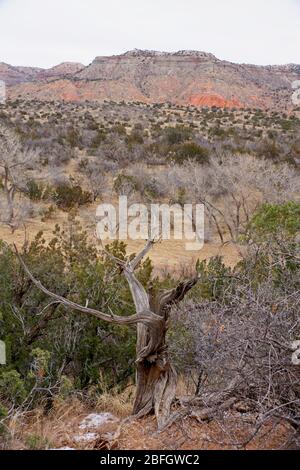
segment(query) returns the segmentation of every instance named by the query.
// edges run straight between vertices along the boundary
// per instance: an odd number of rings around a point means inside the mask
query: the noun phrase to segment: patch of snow
[[[63,447],[61,448],[52,448],[48,450],[76,450],[76,449],[69,447]]]
[[[80,435],[74,436],[74,440],[77,442],[83,441],[86,442],[92,441],[96,439],[97,438],[97,434],[95,433],[87,433],[83,435]]]
[[[81,423],[79,427],[80,429],[97,428],[103,425],[104,424],[111,422],[116,422],[119,420],[115,416],[110,413],[93,413],[87,416]]]

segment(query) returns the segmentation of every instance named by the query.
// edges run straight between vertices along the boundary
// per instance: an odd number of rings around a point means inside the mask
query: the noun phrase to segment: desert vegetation
[[[155,426],[163,433],[186,428],[196,435],[194,446],[205,448],[289,448],[299,446],[300,366],[292,359],[294,343],[300,339],[299,295],[300,269],[299,237],[300,233],[300,122],[297,116],[251,109],[229,109],[185,107],[168,104],[118,103],[70,103],[27,101],[19,99],[0,107],[0,201],[1,205],[0,248],[0,339],[6,343],[7,364],[0,366],[0,447],[46,448],[61,445],[47,429],[59,410],[106,411],[123,420],[109,442],[99,435],[94,444],[121,447],[124,436],[142,420],[148,425],[149,415],[156,415]],[[95,243],[95,209],[100,201],[116,200],[120,194],[147,206],[154,202],[174,204],[202,203],[205,211],[205,246],[216,249],[230,247],[235,258],[230,264],[220,255],[201,256],[201,251],[185,265],[180,256],[171,266],[160,264],[152,253],[163,241],[148,239],[139,248],[117,240],[107,244]],[[181,435],[173,442],[174,448],[181,448],[187,440]],[[196,433],[205,427],[205,439]],[[170,243],[168,257],[174,257]]]

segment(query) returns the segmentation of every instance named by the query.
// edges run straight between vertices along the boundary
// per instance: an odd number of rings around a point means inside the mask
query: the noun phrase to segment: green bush
[[[9,371],[5,371],[1,373],[0,378],[0,396],[4,401],[8,401],[10,403],[21,404],[24,400],[26,396],[26,391],[24,382],[21,377],[19,373],[15,370],[11,370]]]
[[[192,131],[190,128],[180,125],[175,126],[177,127],[169,127],[164,130],[164,138],[165,142],[169,145],[174,145],[182,143],[192,138]]]
[[[96,135],[92,141],[91,146],[91,148],[95,148],[94,149],[98,148],[100,144],[106,140],[106,134],[105,130],[101,129],[99,129]]]
[[[197,144],[193,142],[188,142],[177,146],[176,149],[172,154],[171,159],[177,163],[182,164],[188,160],[193,160],[198,163],[205,164],[203,163],[208,163],[209,159],[209,151],[208,149]]]
[[[64,210],[68,210],[74,207],[88,204],[92,202],[93,198],[91,193],[84,190],[78,185],[63,184],[55,188],[54,192],[53,197],[58,207]]]
[[[3,406],[0,401],[0,438],[2,435],[2,437],[6,434],[7,430],[4,424],[3,425],[3,421],[8,415],[8,409],[4,406]],[[1,422],[2,420],[2,424]]]
[[[282,204],[272,204],[266,203],[261,206],[253,217],[248,228],[249,236],[258,240],[271,240],[286,239],[284,240],[293,239],[300,231],[300,203],[292,201]]]
[[[66,399],[68,397],[73,393],[74,393],[75,388],[74,387],[74,381],[73,379],[68,377],[65,375],[64,374],[61,378],[59,391],[59,395],[62,399]]]
[[[113,128],[113,130],[114,132],[121,136],[126,136],[126,129],[125,125],[119,124],[117,125]]]
[[[41,201],[49,199],[51,197],[52,191],[50,187],[49,186],[45,186],[43,183],[39,183],[34,180],[30,180],[27,184],[27,193],[30,200],[35,201]]]
[[[125,140],[126,144],[130,146],[138,144],[140,144],[140,145],[144,143],[144,141],[142,133],[138,130],[133,130],[130,135],[126,136]]]
[[[32,350],[30,354],[31,360],[31,367],[30,378],[34,378],[41,379],[48,375],[49,361],[50,363],[51,353],[38,347]]]
[[[41,386],[33,393],[31,402],[33,406],[41,402],[51,404],[48,388],[60,396],[65,397],[77,390],[83,390],[95,385],[102,391],[104,381],[107,387],[122,387],[127,384],[129,376],[133,378],[135,350],[135,330],[130,328],[106,323],[94,317],[90,317],[67,309],[58,304],[49,304],[49,298],[27,280],[19,266],[18,262],[11,249],[6,244],[0,245],[0,310],[3,316],[0,320],[1,336],[7,347],[7,365],[0,377],[0,399],[4,406],[9,406],[12,400],[20,404],[37,382]],[[63,229],[56,227],[51,240],[46,242],[41,232],[21,253],[29,268],[40,281],[51,290],[85,306],[88,297],[89,306],[110,314],[112,310],[116,315],[131,315],[135,310],[126,280],[121,272],[116,272],[114,263],[109,256],[97,254],[94,243],[90,241],[86,232],[70,216],[67,226]],[[148,258],[137,270],[138,279],[144,285],[148,284],[152,271],[152,265]],[[106,248],[119,259],[127,259],[125,244],[118,241]]]

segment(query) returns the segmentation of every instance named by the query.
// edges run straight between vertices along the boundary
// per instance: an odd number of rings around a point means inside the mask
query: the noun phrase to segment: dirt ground
[[[217,418],[209,422],[200,421],[194,417],[186,417],[177,421],[163,431],[158,432],[155,417],[151,416],[138,420],[124,418],[124,414],[128,409],[119,410],[115,408],[116,413],[103,412],[97,413],[94,409],[90,409],[77,400],[70,402],[57,403],[49,415],[37,410],[26,415],[17,417],[11,422],[10,429],[13,437],[10,446],[15,449],[56,449],[135,450],[232,450],[276,449],[285,448],[287,442],[292,434],[292,429],[288,424],[271,421],[265,423],[261,428],[257,428],[256,416],[250,413],[242,413],[232,410],[223,416],[221,421]]]
[[[154,245],[149,255],[156,269],[170,271],[174,269],[183,271],[194,266],[197,259],[204,260],[218,255],[222,256],[226,265],[230,266],[234,266],[240,258],[237,247],[231,244],[226,244],[222,246],[217,238],[213,238],[210,242],[205,243],[202,249],[198,251],[186,251],[186,240],[165,240]],[[25,228],[21,227],[12,233],[11,229],[3,225],[0,225],[0,238],[10,244],[15,243],[19,249],[23,245],[25,240],[32,241],[38,232],[42,231],[46,241],[50,240],[53,236],[53,231],[56,224],[62,226],[67,223],[68,213],[61,211],[56,211],[55,216],[46,221],[42,221],[38,217],[28,220]],[[76,218],[93,238],[96,224],[93,219],[96,209],[96,205],[88,208],[88,210],[83,212]],[[126,240],[128,254],[138,252],[145,244],[145,240]]]

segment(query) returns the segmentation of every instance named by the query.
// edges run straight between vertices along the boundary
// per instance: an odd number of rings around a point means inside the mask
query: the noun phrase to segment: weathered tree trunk
[[[169,416],[171,405],[176,393],[177,375],[168,355],[168,350],[166,342],[166,337],[169,321],[169,314],[173,305],[183,299],[187,292],[194,286],[198,279],[197,277],[192,280],[181,283],[174,289],[157,294],[151,291],[147,295],[151,311],[160,317],[162,320],[153,327],[146,325],[138,325],[137,330],[137,348],[136,391],[133,413],[140,417],[152,412],[156,415],[159,429],[163,426]]]
[[[137,354],[136,379],[136,394],[133,411],[134,414],[140,417],[153,412],[156,414],[159,428],[163,425],[169,414],[170,408],[175,395],[176,389],[177,375],[168,357],[168,353],[165,340],[166,332],[166,326],[164,321],[161,322],[161,330],[156,332],[149,332],[149,328],[142,325],[138,325]],[[148,356],[144,357],[143,352],[149,343],[153,343],[153,348]]]
[[[128,282],[135,305],[137,315],[144,311],[150,311],[153,316],[153,321],[148,324],[137,324],[136,367],[136,395],[133,410],[134,415],[141,417],[154,411],[158,422],[158,427],[161,427],[169,414],[171,404],[175,395],[176,387],[176,373],[169,360],[166,343],[166,338],[168,318],[163,308],[163,304],[157,296],[148,294],[144,288],[134,275],[134,271],[139,262],[142,258],[141,257],[124,266],[124,274]]]

